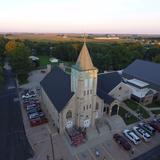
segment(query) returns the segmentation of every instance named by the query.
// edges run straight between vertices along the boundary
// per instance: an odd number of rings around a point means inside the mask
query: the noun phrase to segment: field
[[[84,40],[83,35],[79,34],[29,34],[26,33],[22,34],[8,34],[6,37],[6,38],[11,39],[29,40],[36,41],[48,41],[53,42],[51,41],[56,42],[83,42]],[[88,42],[131,42],[131,40],[122,38],[118,39],[93,39],[97,37],[93,36],[90,36],[85,40]]]

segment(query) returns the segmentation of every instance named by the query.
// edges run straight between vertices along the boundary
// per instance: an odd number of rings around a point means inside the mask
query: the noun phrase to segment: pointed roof
[[[90,55],[85,42],[84,43],[80,53],[75,66],[76,66],[76,68],[80,70],[85,70],[83,71],[87,70],[91,70],[96,68],[94,67],[90,56]]]

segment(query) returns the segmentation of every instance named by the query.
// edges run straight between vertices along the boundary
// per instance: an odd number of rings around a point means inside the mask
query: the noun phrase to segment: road
[[[0,93],[0,160],[25,160],[33,156],[33,151],[31,148],[25,133],[23,122],[21,114],[20,105],[18,98],[18,94],[17,90],[16,83],[14,76],[11,70],[6,70],[4,71],[5,77],[5,84],[1,90]]]
[[[160,158],[160,145],[156,147],[146,153],[141,155],[138,157],[132,160],[159,160]]]

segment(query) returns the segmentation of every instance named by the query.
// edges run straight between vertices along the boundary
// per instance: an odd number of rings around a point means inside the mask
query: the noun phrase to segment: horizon
[[[43,34],[62,33],[66,34],[68,33],[79,34],[83,33],[98,34],[122,34],[159,35],[160,33],[160,1],[156,0],[129,0],[120,0],[118,1],[114,0],[110,1],[106,0],[87,0],[89,1],[81,0],[46,0],[45,2],[41,0],[29,0],[25,2],[21,0],[7,0],[1,2],[0,8],[1,12],[0,17],[0,33],[36,33]]]

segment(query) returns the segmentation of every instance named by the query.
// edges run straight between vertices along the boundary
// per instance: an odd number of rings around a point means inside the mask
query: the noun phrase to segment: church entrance
[[[114,105],[113,107],[112,105],[112,109],[111,116],[116,115],[118,111],[118,105]]]

